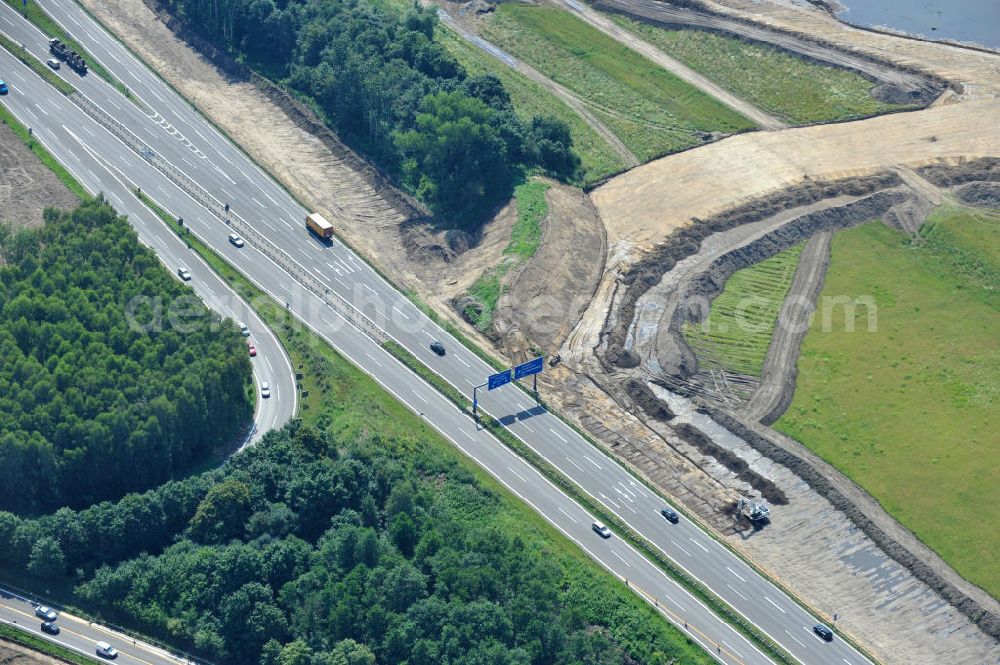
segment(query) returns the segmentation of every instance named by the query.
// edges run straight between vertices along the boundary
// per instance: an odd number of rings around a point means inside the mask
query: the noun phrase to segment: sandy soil
[[[546,196],[550,211],[543,221],[543,236],[541,245],[534,257],[508,282],[509,290],[500,299],[495,317],[495,328],[502,333],[502,341],[507,357],[517,360],[526,358],[533,348],[550,355],[555,354],[590,302],[601,276],[606,250],[604,228],[587,196],[580,190],[550,181]]]
[[[0,665],[62,665],[65,661],[59,660],[28,649],[20,645],[5,641],[0,641]]]
[[[7,125],[0,123],[0,222],[9,222],[17,226],[39,226],[43,223],[42,212],[45,207],[74,208],[80,201],[34,155],[10,129]]]
[[[988,98],[846,123],[744,134],[656,160],[615,178],[594,191],[591,196],[607,228],[610,246],[623,242],[640,249],[653,245],[673,230],[691,222],[692,218],[705,218],[746,201],[795,184],[808,178],[830,180],[869,173],[900,164],[915,166],[939,160],[1000,155],[1000,99]]]

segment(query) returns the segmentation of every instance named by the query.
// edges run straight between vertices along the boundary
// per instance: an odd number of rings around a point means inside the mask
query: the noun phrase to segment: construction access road
[[[346,247],[337,242],[326,247],[307,235],[301,221],[307,211],[76,6],[45,1],[42,5],[139,98],[148,111],[130,103],[97,77],[61,72],[91,99],[79,106],[38,79],[10,56],[0,58],[4,70],[22,68],[26,95],[11,94],[2,101],[19,117],[35,124],[37,136],[63,161],[73,166],[76,154],[89,151],[111,165],[129,162],[128,177],[218,251],[224,252],[229,229],[221,202],[230,202],[233,219],[249,226],[259,239],[230,260],[268,294],[289,304],[289,310],[518,495],[601,564],[655,601],[669,619],[723,663],[769,663],[754,646],[619,538],[601,539],[589,529],[593,517],[383,350],[380,341],[392,338],[465,393],[494,370],[446,333]],[[841,638],[825,644],[810,631],[817,619],[715,539],[685,519],[678,525],[668,525],[658,513],[664,504],[617,463],[512,385],[483,396],[481,406],[587,493],[711,589],[802,662],[836,665],[868,662]],[[27,43],[32,54],[45,58],[45,38],[3,5],[0,26],[14,25],[12,39]],[[447,354],[440,358],[427,347],[434,338],[445,343]],[[83,113],[83,106],[113,111]],[[78,141],[84,126],[94,135]],[[196,183],[198,202],[191,192],[191,182]],[[109,129],[107,115],[120,125]],[[323,285],[319,293],[303,286]]]

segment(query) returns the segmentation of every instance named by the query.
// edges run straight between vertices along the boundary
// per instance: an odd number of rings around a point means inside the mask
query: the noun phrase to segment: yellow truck
[[[311,231],[318,237],[324,240],[330,240],[333,236],[333,225],[318,213],[314,212],[306,216],[305,220],[307,228]]]

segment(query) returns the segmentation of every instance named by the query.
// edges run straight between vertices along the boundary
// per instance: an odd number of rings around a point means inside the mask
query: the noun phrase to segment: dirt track
[[[787,125],[777,118],[727,90],[653,46],[577,0],[555,0],[563,8],[575,14],[613,39],[637,52],[689,84],[705,93],[749,119],[763,129],[771,130],[783,128]]]
[[[776,30],[729,16],[670,5],[656,0],[598,0],[596,7],[623,13],[638,19],[670,26],[687,27],[715,31],[776,46],[809,59],[857,71],[891,89],[880,89],[879,95],[901,102],[912,101],[926,105],[935,99],[944,88],[943,83],[931,81],[926,76],[832,46],[829,42],[810,39],[785,31]]]
[[[798,351],[808,329],[809,317],[815,309],[815,302],[822,288],[826,270],[829,264],[830,248],[833,232],[826,231],[815,234],[807,241],[799,258],[799,262],[785,302],[779,313],[778,322],[764,361],[760,384],[741,414],[745,420],[772,423],[785,411],[791,400],[796,380]]]
[[[635,167],[640,163],[638,159],[619,138],[591,112],[586,102],[570,91],[527,64],[500,49],[476,34],[464,25],[462,21],[454,15],[454,3],[442,1],[439,7],[439,16],[444,24],[456,32],[459,36],[498,61],[537,83],[546,89],[572,109],[621,157],[627,168]]]

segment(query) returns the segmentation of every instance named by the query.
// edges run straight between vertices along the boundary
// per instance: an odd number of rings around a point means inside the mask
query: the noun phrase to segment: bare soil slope
[[[0,641],[0,665],[62,665],[65,661],[59,660],[28,649],[20,645],[4,641]]]
[[[830,180],[868,174],[896,165],[922,165],[941,159],[975,158],[1000,154],[1000,99],[985,99],[939,106],[920,111],[888,115],[854,122],[739,135],[646,164],[615,178],[593,192],[592,198],[608,230],[609,245],[624,242],[641,248],[656,243],[674,229],[687,225],[694,218],[705,218],[760,196],[810,179]]]
[[[7,125],[0,123],[0,222],[10,222],[17,226],[38,226],[42,224],[42,211],[46,207],[73,208],[79,203],[78,199],[64,186],[48,168],[44,166],[11,130]]]

